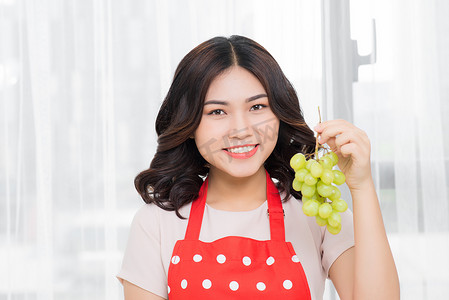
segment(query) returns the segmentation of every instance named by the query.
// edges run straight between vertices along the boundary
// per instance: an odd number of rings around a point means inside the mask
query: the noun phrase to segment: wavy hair
[[[251,39],[235,35],[230,37],[215,37],[198,45],[183,58],[176,69],[172,83],[156,118],[156,130],[158,137],[157,149],[149,168],[139,173],[134,180],[135,187],[146,203],[153,203],[165,210],[175,211],[178,217],[183,218],[178,211],[181,207],[197,198],[199,190],[209,169],[206,161],[200,154],[192,137],[200,123],[203,110],[203,103],[210,84],[216,77],[232,66],[239,66],[251,72],[261,83],[267,93],[270,108],[280,121],[279,133],[276,147],[263,165],[269,174],[278,181],[277,186],[280,192],[285,192],[284,202],[291,195],[301,199],[301,194],[292,188],[294,172],[289,165],[290,158],[298,152],[309,154],[314,152],[315,140],[314,133],[305,122],[295,89],[283,73],[279,65],[266,49]]]

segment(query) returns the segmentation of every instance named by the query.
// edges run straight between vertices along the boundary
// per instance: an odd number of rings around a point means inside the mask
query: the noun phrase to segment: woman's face
[[[194,134],[196,145],[201,155],[210,165],[210,172],[223,172],[233,177],[247,177],[255,174],[272,152],[277,142],[279,127],[279,120],[271,110],[266,92],[259,80],[251,73],[242,67],[234,66],[227,70],[212,81],[205,98],[202,119]]]

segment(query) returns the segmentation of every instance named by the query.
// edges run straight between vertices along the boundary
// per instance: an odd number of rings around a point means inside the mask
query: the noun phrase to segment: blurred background
[[[388,235],[400,277],[402,299],[449,299],[449,194],[449,1],[441,0],[280,0],[276,1],[196,0],[134,0],[0,0],[0,300],[50,299],[123,299],[123,290],[115,276],[119,269],[133,215],[143,202],[134,189],[133,182],[135,175],[148,167],[156,148],[155,118],[178,63],[185,54],[199,43],[214,36],[240,34],[255,39],[275,57],[296,89],[308,124],[313,127],[318,121],[317,106],[321,106],[324,119],[345,118],[368,132],[372,145],[372,168]],[[339,299],[329,281],[323,299]]]

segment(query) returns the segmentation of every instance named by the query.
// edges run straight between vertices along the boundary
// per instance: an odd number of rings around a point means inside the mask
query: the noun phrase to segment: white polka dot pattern
[[[239,286],[238,282],[234,281],[231,281],[229,285],[229,288],[233,291],[234,291],[238,290]]]
[[[285,280],[283,283],[283,287],[288,290],[289,290],[291,289],[293,284],[292,283],[290,280]]]
[[[266,285],[262,282],[258,282],[256,285],[256,286],[259,291],[264,291],[266,289]]]
[[[210,280],[209,279],[205,279],[202,283],[202,285],[204,289],[208,289],[211,288],[212,284]]]
[[[204,279],[202,282],[202,287],[208,291],[212,286],[212,281],[209,279]],[[287,279],[283,281],[282,285],[285,290],[291,290],[293,286],[292,281]],[[232,281],[228,284],[231,291],[236,291],[241,287],[237,281]],[[252,259],[248,256],[243,256],[242,261],[243,265],[248,266],[252,265]],[[256,289],[261,292],[265,291],[267,287],[264,282],[257,282]],[[224,254],[219,254],[216,258],[217,262],[221,264],[225,263],[227,259]],[[269,267],[275,263],[275,259],[272,255],[266,259],[266,263]],[[174,255],[171,260],[172,264],[176,264],[180,263],[181,259],[178,255]],[[193,262],[198,262],[202,261],[203,257],[199,254],[195,254],[193,257]],[[181,282],[181,288],[186,289],[188,285],[187,279],[183,279]],[[291,260],[295,263],[301,262],[297,255],[292,255]],[[167,291],[169,295],[171,291],[170,286],[167,286]]]
[[[202,256],[198,254],[197,254],[193,256],[193,260],[196,262],[200,262],[202,260]]]
[[[221,264],[222,264],[226,261],[226,257],[222,254],[219,254],[216,259],[217,259],[217,262]]]
[[[251,264],[251,260],[250,257],[246,256],[244,257],[243,257],[242,261],[245,266],[249,266]]]
[[[181,281],[181,285],[182,289],[186,289],[187,288],[187,284],[188,284],[186,279],[184,279]]]
[[[178,264],[180,261],[180,257],[178,256],[173,256],[171,261],[172,261],[173,264]]]

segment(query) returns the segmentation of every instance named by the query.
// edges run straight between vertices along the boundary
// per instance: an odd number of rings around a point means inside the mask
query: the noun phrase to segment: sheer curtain
[[[368,131],[372,141],[373,170],[381,202],[382,210],[399,273],[402,299],[449,299],[449,278],[447,274],[449,267],[449,174],[449,118],[449,19],[449,2],[440,0],[390,1],[385,0],[379,1],[364,0],[351,2],[352,30],[355,38],[362,42],[361,53],[370,49],[370,18],[376,19],[377,29],[377,61],[375,65],[360,68],[359,82],[354,84],[354,114],[356,124]]]
[[[137,173],[148,166],[155,150],[156,142],[154,123],[158,108],[167,90],[176,65],[185,54],[198,43],[217,35],[241,34],[249,36],[262,44],[273,54],[297,89],[309,123],[313,126],[318,120],[316,106],[321,103],[321,27],[319,1],[183,1],[147,0],[135,1],[114,0],[72,1],[44,0],[40,1],[0,0],[0,251],[0,299],[122,299],[122,289],[115,276],[120,264],[132,217],[143,202],[134,190],[133,179]]]

